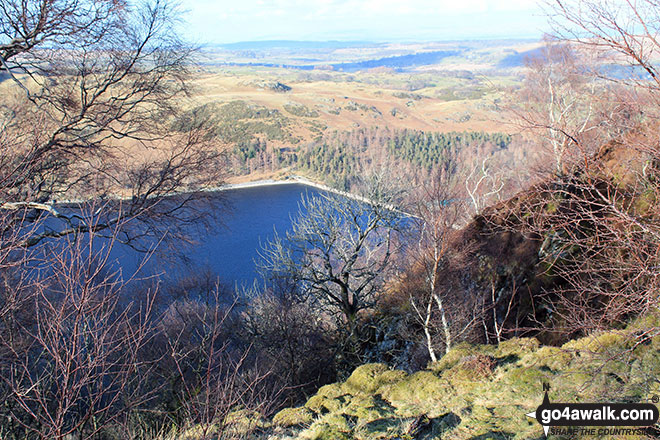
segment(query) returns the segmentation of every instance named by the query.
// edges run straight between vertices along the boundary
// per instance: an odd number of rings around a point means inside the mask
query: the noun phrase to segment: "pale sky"
[[[185,32],[200,43],[225,43],[258,40],[306,40],[311,41],[334,40],[406,41],[435,41],[440,40],[520,37],[539,38],[547,28],[546,21],[536,0],[219,0],[182,0],[182,6],[187,10]]]

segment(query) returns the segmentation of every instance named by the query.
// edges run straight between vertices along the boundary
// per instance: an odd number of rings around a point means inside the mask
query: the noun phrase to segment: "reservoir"
[[[170,280],[206,272],[218,277],[225,285],[233,286],[250,285],[260,277],[254,262],[259,259],[259,251],[266,242],[274,237],[275,231],[282,236],[291,228],[292,220],[298,216],[302,197],[317,195],[323,191],[297,182],[229,189],[218,192],[216,197],[210,199],[209,209],[219,210],[215,224],[211,224],[209,229],[191,231],[191,243],[180,247],[165,245],[151,256],[142,271],[142,275],[159,274]],[[111,253],[111,260],[122,267],[123,272],[127,275],[127,268],[136,268],[145,255],[139,252],[129,250],[124,246],[116,244]]]

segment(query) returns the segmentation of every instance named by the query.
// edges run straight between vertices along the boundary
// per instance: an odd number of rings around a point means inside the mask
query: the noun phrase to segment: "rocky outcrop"
[[[588,402],[645,401],[660,390],[656,378],[660,372],[660,337],[641,339],[634,337],[644,332],[649,324],[648,319],[619,332],[607,332],[572,341],[560,347],[543,346],[534,338],[511,339],[496,345],[477,345],[461,344],[426,369],[412,374],[390,369],[385,364],[368,364],[358,367],[345,382],[324,386],[301,407],[283,410],[274,417],[272,425],[264,436],[272,440],[295,439],[321,440],[328,439],[355,439],[360,440],[393,439],[539,439],[544,438],[541,425],[524,415],[533,411],[542,403],[544,382],[551,386],[550,399],[559,402]]]

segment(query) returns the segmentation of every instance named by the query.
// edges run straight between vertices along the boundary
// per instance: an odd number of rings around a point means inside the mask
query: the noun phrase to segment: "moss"
[[[497,429],[494,423],[493,411],[484,406],[479,405],[473,408],[466,421],[464,419],[455,431],[460,432],[461,433],[453,438],[488,439],[496,438],[488,435]]]
[[[284,427],[305,425],[311,423],[313,419],[312,411],[304,407],[300,407],[298,408],[286,408],[277,413],[273,418],[273,424]]]
[[[436,373],[452,367],[461,362],[465,357],[480,354],[484,354],[488,355],[493,353],[495,349],[489,346],[477,346],[466,343],[460,343],[455,346],[439,360],[429,365],[429,370],[436,372]]]
[[[350,432],[351,428],[350,429],[347,419],[343,415],[335,414],[330,414],[323,418],[321,423],[329,426],[333,428],[342,432]]]
[[[382,373],[379,378],[381,385],[384,385],[397,382],[407,377],[407,373],[401,370],[389,370]]]
[[[199,424],[186,429],[181,432],[177,434],[177,440],[197,440],[205,436],[218,434],[218,426],[214,424],[209,425],[207,424]]]
[[[616,350],[617,352],[631,347],[634,341],[629,335],[622,332],[603,332],[601,333],[592,335],[566,343],[561,347],[567,350],[582,350],[595,353],[604,353]]]
[[[324,406],[323,404],[325,400],[329,400],[325,397],[320,395],[315,395],[308,399],[304,406],[310,410],[316,413],[321,413]]]
[[[660,311],[655,310],[635,319],[627,328],[632,331],[636,330],[647,331],[646,330],[660,327]],[[654,338],[656,342],[660,342],[660,338]]]
[[[325,397],[330,398],[337,398],[343,395],[344,393],[342,389],[340,384],[335,383],[327,385],[320,388],[316,394],[316,395]]]
[[[343,406],[342,402],[338,399],[333,398],[329,398],[321,395],[315,395],[310,398],[305,405],[306,408],[318,414],[323,414],[337,411]]]
[[[495,352],[495,357],[505,357],[513,355],[521,357],[524,354],[533,352],[539,349],[540,344],[538,340],[534,338],[512,338],[512,339],[500,342]]]
[[[352,431],[345,417],[339,414],[329,414],[314,422],[312,426],[300,436],[316,440],[333,440],[352,439],[351,432]]]
[[[387,402],[376,396],[361,396],[352,399],[343,410],[343,414],[358,418],[361,423],[367,423],[385,417],[391,416],[394,412],[394,408]]]
[[[357,393],[372,393],[378,390],[384,383],[382,380],[383,375],[389,368],[383,364],[368,364],[357,367],[347,380],[341,388],[348,393],[354,394]]]
[[[648,381],[660,376],[660,351],[652,345],[647,345],[639,348],[637,352],[637,357],[639,361],[631,367],[631,374],[641,376],[638,378],[634,378],[635,381]]]
[[[497,438],[525,439],[541,437],[539,425],[523,416],[539,406],[544,383],[550,383],[552,401],[576,402],[603,401],[643,401],[651,395],[660,393],[660,387],[654,379],[660,374],[660,351],[655,337],[635,346],[634,329],[619,332],[605,332],[571,342],[563,347],[540,347],[536,339],[524,338],[507,341],[496,346],[474,346],[460,343],[438,362],[431,364],[427,370],[408,375],[400,371],[390,370],[382,364],[368,364],[357,368],[345,383],[325,386],[299,410],[312,424],[297,435],[302,439],[346,439],[365,440],[388,439],[428,439],[450,438],[459,440]],[[638,321],[639,328],[644,329],[654,323]]]
[[[375,419],[360,426],[355,430],[353,438],[357,440],[366,440],[385,439],[402,438],[401,435],[406,431],[403,428],[404,420],[397,418],[382,418],[378,419]]]
[[[345,433],[335,430],[331,428],[323,429],[318,431],[310,438],[313,440],[353,440],[353,437]]]
[[[305,405],[305,407],[318,414],[323,414],[337,411],[343,406],[343,402],[340,400],[346,393],[342,388],[341,384],[332,384],[326,385],[320,388],[315,395],[310,398]]]
[[[442,377],[446,378],[454,385],[459,385],[466,386],[465,382],[481,382],[490,377],[495,366],[495,359],[491,356],[480,354],[465,356],[460,362],[444,372]]]
[[[268,426],[264,422],[261,414],[256,411],[248,410],[238,410],[230,413],[226,416],[223,423],[227,430],[236,434],[246,434],[252,431],[256,428],[262,428]]]
[[[572,359],[571,354],[566,350],[561,349],[557,347],[545,346],[536,351],[526,354],[521,360],[521,364],[526,367],[530,367],[541,368],[545,367],[554,370],[561,370],[567,368]]]
[[[395,407],[399,415],[409,417],[413,417],[425,414],[429,415],[448,412],[444,408],[441,402],[452,392],[447,381],[441,379],[430,371],[420,371],[409,376],[401,381],[391,385],[384,390],[383,397]]]
[[[551,382],[552,374],[535,368],[519,366],[515,366],[507,371],[501,382],[497,386],[505,385],[512,394],[521,396],[529,396],[539,394],[544,382]]]

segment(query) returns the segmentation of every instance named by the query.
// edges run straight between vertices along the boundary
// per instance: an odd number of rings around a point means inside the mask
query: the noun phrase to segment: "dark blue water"
[[[209,208],[220,210],[217,224],[212,224],[210,229],[195,232],[192,244],[173,247],[164,243],[159,250],[151,255],[148,262],[141,271],[142,276],[157,274],[167,279],[174,280],[202,273],[209,273],[229,286],[250,285],[261,277],[254,262],[259,258],[259,251],[266,242],[274,237],[275,231],[283,236],[291,227],[292,221],[299,214],[299,206],[303,196],[319,194],[320,190],[301,184],[284,184],[227,190],[220,193],[217,203],[211,200]],[[125,275],[129,274],[146,256],[142,253],[133,251],[121,245],[116,245],[111,254],[113,263],[121,266]]]

